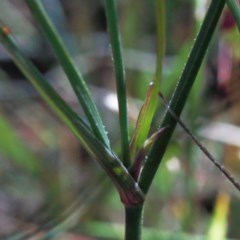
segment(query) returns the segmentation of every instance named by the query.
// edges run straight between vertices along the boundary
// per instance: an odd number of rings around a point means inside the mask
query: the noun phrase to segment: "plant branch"
[[[74,91],[84,111],[94,133],[97,138],[105,145],[110,149],[110,143],[99,113],[93,100],[90,94],[87,86],[81,74],[76,67],[73,62],[70,55],[67,50],[56,29],[50,20],[40,0],[25,0],[30,8],[32,13],[41,27],[47,39],[51,45],[53,49],[55,54],[67,76]]]
[[[119,112],[119,117],[121,137],[122,159],[124,165],[127,167],[130,165],[129,146],[128,117],[127,106],[126,89],[125,76],[121,50],[120,35],[117,18],[116,7],[116,0],[105,0],[106,12],[109,36],[110,36],[111,47],[114,64],[115,75],[116,79],[117,91],[118,102]]]
[[[210,42],[212,36],[216,27],[222,12],[225,4],[225,0],[212,0],[198,35],[187,62],[179,81],[173,94],[170,103],[170,107],[175,113],[179,117],[183,109],[190,91],[200,67]],[[139,183],[142,190],[147,193],[165,152],[177,122],[167,110],[164,117],[160,128],[163,127],[170,126],[163,133],[163,135],[153,146],[148,156],[140,177]]]

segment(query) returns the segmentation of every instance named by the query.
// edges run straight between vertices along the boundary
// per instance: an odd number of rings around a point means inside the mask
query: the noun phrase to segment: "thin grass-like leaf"
[[[122,159],[123,163],[127,168],[130,164],[129,147],[129,140],[128,117],[127,106],[126,89],[125,76],[122,56],[122,52],[120,40],[120,35],[118,27],[116,8],[116,0],[105,0],[106,10],[106,14],[109,34],[111,43],[111,47],[114,64],[115,75],[116,79],[117,91],[118,102],[119,112],[119,118],[121,137]]]
[[[28,171],[33,174],[39,174],[42,168],[41,167],[41,160],[24,144],[22,140],[16,133],[16,132],[4,116],[0,114],[0,152],[3,154],[20,167]]]
[[[6,49],[7,49],[15,63],[25,76],[34,86],[45,100],[72,131],[92,156],[94,156],[101,166],[102,166],[117,188],[124,203],[137,204],[143,201],[143,196],[141,191],[136,183],[116,155],[98,140],[93,134],[91,130],[88,126],[68,105],[48,83],[42,76],[40,72],[36,68],[21,52],[16,45],[11,35],[11,31],[4,24],[0,23],[0,40]]]
[[[177,114],[175,115],[179,117],[183,109],[193,84],[202,62],[205,54],[224,7],[225,3],[225,0],[213,0],[211,3],[196,40],[189,57],[183,72],[172,96],[170,103],[170,108]],[[174,119],[170,113],[166,112],[160,127],[164,127],[169,126],[163,133],[163,135],[153,146],[149,154],[145,164],[142,171],[140,178],[139,183],[142,189],[146,193],[150,186],[162,159],[174,130],[177,123],[176,119]]]
[[[237,25],[239,32],[240,30],[240,8],[239,4],[237,0],[226,0],[226,2],[233,15]]]
[[[109,140],[103,124],[99,113],[93,100],[90,94],[86,84],[81,74],[76,67],[73,62],[70,56],[61,39],[58,34],[56,29],[50,20],[40,0],[26,0],[26,1],[30,8],[37,21],[40,25],[47,39],[50,43],[54,51],[70,82],[74,91],[77,96],[80,103],[90,123],[92,129],[96,137],[105,145],[110,148]]]
[[[156,17],[157,35],[157,56],[156,73],[156,77],[158,84],[160,84],[162,77],[163,62],[165,53],[165,18],[166,20],[165,13],[165,1],[159,0],[155,0],[156,2]]]
[[[131,142],[131,158],[135,157],[136,153],[141,147],[146,139],[149,133],[150,128],[155,111],[158,104],[158,97],[157,97],[160,87],[162,76],[162,71],[164,55],[165,47],[165,2],[161,0],[156,0],[156,6],[157,40],[157,60],[156,71],[155,76],[153,81],[150,85],[148,89],[145,101],[140,111],[135,129],[133,135]]]

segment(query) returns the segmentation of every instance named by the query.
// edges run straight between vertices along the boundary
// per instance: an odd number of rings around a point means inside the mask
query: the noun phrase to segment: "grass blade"
[[[177,117],[179,117],[183,109],[190,91],[200,67],[210,42],[211,38],[216,27],[222,12],[225,4],[225,0],[212,0],[203,23],[189,57],[185,67],[178,83],[172,96],[170,103],[170,107],[175,113]],[[168,126],[168,128],[163,132],[163,136],[154,144],[149,154],[146,162],[143,168],[139,183],[142,189],[145,193],[147,192],[155,175],[159,165],[165,152],[173,132],[177,123],[176,119],[173,118],[169,112],[166,112],[160,128]]]
[[[240,30],[240,8],[237,0],[226,0],[226,2],[233,15],[237,25],[239,32]]]
[[[120,36],[118,26],[117,16],[116,9],[116,0],[105,0],[106,10],[106,14],[109,34],[110,38],[112,54],[114,63],[114,67],[116,79],[117,91],[118,102],[119,112],[119,117],[121,137],[122,159],[123,163],[127,168],[130,164],[129,147],[129,136],[128,121],[127,104],[126,91],[125,76],[121,49]]]
[[[54,27],[47,14],[40,0],[25,0],[31,9],[31,11],[37,20],[41,27],[47,39],[50,43],[53,49],[55,54],[57,57],[71,84],[74,91],[77,96],[80,103],[90,123],[92,129],[96,137],[105,145],[110,148],[109,140],[103,124],[100,115],[90,94],[86,84],[81,74],[77,69],[74,64],[69,54],[57,32],[56,28]]]
[[[158,103],[158,93],[160,89],[160,85],[162,77],[162,71],[164,55],[165,47],[165,2],[161,0],[156,0],[156,4],[157,34],[157,60],[156,71],[154,81],[150,85],[148,89],[145,101],[140,111],[135,129],[133,135],[131,142],[131,158],[134,158],[136,154],[141,147],[148,136],[153,117],[157,107]]]
[[[101,166],[102,166],[117,188],[124,203],[137,204],[143,201],[143,195],[140,189],[116,155],[98,140],[93,134],[90,128],[86,124],[67,104],[49,84],[42,76],[35,66],[20,52],[13,39],[10,30],[4,24],[0,23],[0,40],[6,49],[7,49],[16,65],[21,70],[24,75],[34,86],[45,100],[73,132],[80,141],[92,156],[94,156]]]

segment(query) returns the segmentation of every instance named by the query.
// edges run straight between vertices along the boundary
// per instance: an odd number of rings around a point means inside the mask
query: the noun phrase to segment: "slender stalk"
[[[143,205],[139,205],[134,207],[130,206],[125,206],[125,240],[141,240],[142,219],[143,211]]]
[[[157,82],[160,84],[162,77],[163,62],[165,53],[165,18],[166,20],[165,11],[165,0],[156,0],[156,13],[157,39],[157,54],[156,75]]]
[[[232,13],[234,17],[239,31],[240,31],[240,7],[237,0],[226,0],[226,2]]]
[[[34,15],[41,27],[47,39],[50,43],[58,59],[66,74],[77,97],[90,123],[92,129],[96,137],[105,145],[110,149],[110,143],[99,113],[93,100],[90,94],[87,86],[81,74],[78,70],[74,64],[70,55],[67,50],[56,29],[49,18],[40,0],[25,0],[31,9],[32,14]]]
[[[174,111],[177,116],[180,116],[195,79],[204,57],[210,42],[212,36],[222,12],[225,4],[225,0],[213,0],[210,5],[195,43],[189,57],[183,72],[177,85],[170,102],[170,108]],[[177,122],[171,115],[169,112],[166,112],[160,127],[169,127],[163,133],[162,138],[154,144],[149,154],[145,164],[143,168],[139,183],[142,190],[147,193],[160,163],[165,152]]]
[[[125,75],[122,57],[120,38],[120,34],[118,26],[116,6],[116,0],[105,0],[106,9],[106,13],[108,28],[111,44],[116,79],[117,91],[118,102],[119,112],[119,117],[121,137],[121,143],[123,164],[127,167],[130,165],[129,146],[129,141],[128,118],[127,105]]]

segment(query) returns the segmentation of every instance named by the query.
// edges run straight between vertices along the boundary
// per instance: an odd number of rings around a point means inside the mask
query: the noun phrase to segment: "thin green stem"
[[[115,72],[117,89],[118,102],[119,112],[119,117],[121,136],[121,143],[123,164],[127,167],[130,165],[129,146],[129,140],[128,117],[127,106],[126,89],[125,76],[121,50],[120,35],[118,24],[116,6],[116,0],[105,0],[106,10],[106,14],[108,27],[109,37],[110,35],[111,46]]]
[[[143,205],[133,207],[125,206],[125,240],[141,240],[142,219],[143,211]]]
[[[213,0],[210,5],[195,43],[189,57],[183,72],[177,85],[170,102],[170,107],[177,116],[180,116],[189,94],[206,52],[213,34],[218,22],[222,12],[225,4],[225,0]],[[169,127],[163,133],[161,138],[154,144],[149,154],[145,164],[143,168],[139,183],[142,190],[147,193],[165,152],[177,122],[171,115],[169,112],[166,112],[160,127]]]
[[[226,2],[232,13],[234,17],[239,31],[240,31],[240,7],[237,0],[226,0]]]
[[[99,113],[93,100],[90,94],[87,86],[81,74],[78,70],[74,64],[70,55],[67,50],[56,29],[49,18],[40,0],[25,0],[31,9],[32,13],[37,20],[41,27],[47,39],[50,43],[53,49],[55,54],[64,70],[81,105],[90,123],[92,129],[96,137],[105,145],[110,149],[110,143]]]
[[[163,62],[165,53],[165,18],[166,20],[165,13],[165,0],[156,0],[156,13],[157,39],[157,55],[156,74],[156,81],[160,84],[162,77]]]

